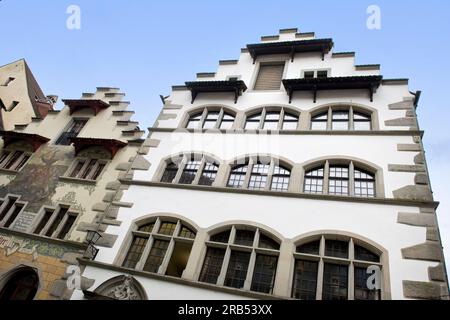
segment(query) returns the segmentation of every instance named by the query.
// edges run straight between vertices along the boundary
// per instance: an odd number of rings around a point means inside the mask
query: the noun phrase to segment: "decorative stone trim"
[[[340,58],[355,57],[355,52],[335,52],[337,53],[332,53],[332,58]]]
[[[426,174],[421,173],[419,174],[420,173],[416,174],[414,180],[416,185],[427,185],[429,184],[428,175]]]
[[[408,281],[403,281],[403,285],[404,295],[406,298],[421,299],[442,299],[442,297],[448,296],[448,291],[445,286],[445,285],[437,283],[426,282]]]
[[[416,122],[415,118],[411,118],[403,117],[404,118],[399,118],[390,120],[386,120],[385,123],[386,126],[403,126],[410,127],[416,129],[417,129]]]
[[[410,247],[402,249],[402,255],[404,259],[408,259],[439,262],[443,261],[443,255],[441,246],[438,242],[434,241],[427,241],[425,243]]]
[[[119,171],[128,171],[130,169],[130,165],[132,165],[128,162],[123,162],[125,163],[121,163],[117,165],[115,169]]]
[[[413,172],[411,173],[418,172],[426,172],[425,166],[423,165],[411,165],[393,164],[389,164],[388,167],[388,171],[393,172]]]
[[[219,63],[219,65],[234,65],[238,64],[238,60],[220,60]]]
[[[118,235],[109,234],[101,232],[100,231],[101,237],[96,244],[98,246],[103,247],[112,248],[118,237]]]
[[[441,263],[434,267],[429,267],[428,271],[429,273],[429,279],[432,281],[437,281],[444,282],[446,281],[444,265]]]
[[[270,36],[262,36],[261,39],[262,42],[269,41],[276,41],[280,39],[279,35],[274,35]]]
[[[176,104],[172,104],[171,101],[166,101],[166,103],[163,108],[163,110],[177,110],[182,109],[183,106],[181,105]]]
[[[107,209],[108,205],[107,203],[101,202],[102,203],[97,203],[93,205],[92,210],[94,211],[103,212]]]
[[[434,214],[425,214],[421,213],[421,214],[412,213],[400,212],[398,215],[398,223],[405,224],[413,226],[432,227],[436,227],[436,219]]]
[[[373,70],[380,70],[381,67],[380,64],[369,64],[365,65],[355,65],[355,69],[358,71]]]
[[[425,158],[423,153],[422,152],[420,153],[414,157],[414,163],[420,165],[424,165],[425,163]]]
[[[112,190],[114,191],[119,189],[121,185],[120,181],[116,180],[116,181],[109,182],[105,187],[106,190]]]
[[[413,152],[422,151],[422,149],[420,145],[416,143],[414,144],[398,144],[397,146],[397,150],[400,151],[404,151],[409,152],[409,151]]]
[[[160,120],[166,120],[175,119],[177,116],[177,114],[170,114],[161,112],[157,120],[159,121]]]
[[[394,198],[401,199],[415,200],[422,201],[432,201],[433,197],[429,187],[428,186],[420,185],[410,185],[393,191],[393,194]]]
[[[131,169],[137,170],[141,170],[145,171],[149,169],[151,165],[151,163],[146,160],[143,156],[139,155],[137,155],[133,162]]]
[[[413,102],[408,100],[406,101],[402,101],[388,105],[389,110],[406,110],[410,111],[413,110]]]
[[[197,78],[209,78],[217,76],[215,72],[201,72],[196,74]]]

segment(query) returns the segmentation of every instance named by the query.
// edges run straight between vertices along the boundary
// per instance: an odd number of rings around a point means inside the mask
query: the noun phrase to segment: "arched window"
[[[199,281],[209,283],[270,294],[272,293],[278,261],[279,252],[280,246],[279,242],[268,234],[258,228],[243,226],[232,226],[224,230],[212,234],[206,244],[207,249],[200,275]]]
[[[314,194],[347,195],[359,197],[366,197],[368,198],[376,196],[376,187],[375,174],[359,167],[358,164],[354,164],[353,161],[347,161],[331,160],[333,161],[328,161],[305,172],[303,190],[304,193]]]
[[[191,114],[188,120],[186,127],[192,129],[231,129],[234,123],[235,117],[233,113],[222,108],[212,108],[210,107],[198,112]]]
[[[227,186],[234,188],[246,188],[252,190],[263,190],[284,191],[288,191],[291,171],[288,168],[279,164],[277,160],[273,159],[269,161],[265,161],[262,159],[255,159],[251,158],[246,161],[246,164],[242,165],[242,164],[232,167]]]
[[[196,236],[196,231],[185,223],[176,219],[159,217],[141,224],[138,224],[132,232],[132,241],[122,265],[127,268],[168,275],[176,277],[181,277],[187,263],[194,240]]]
[[[39,278],[35,270],[31,268],[26,267],[24,268],[20,268],[16,271],[7,279],[5,284],[0,290],[0,301],[4,301],[19,300],[23,301],[28,300],[32,300],[35,298],[39,285]]]
[[[367,271],[369,267],[375,266],[382,270],[382,266],[379,254],[375,252],[367,245],[356,239],[340,237],[332,235],[324,235],[298,244],[294,256],[295,262],[292,291],[292,297],[297,299],[306,300],[381,300],[381,290],[372,289],[367,286],[368,280],[372,273]]]
[[[329,106],[327,109],[311,116],[311,130],[328,130],[345,131],[347,130],[364,131],[372,130],[372,119],[370,111],[360,111],[357,107],[336,105],[338,106]]]
[[[209,186],[213,184],[217,175],[219,164],[214,160],[204,156],[190,155],[185,155],[177,159],[180,161],[172,161],[167,164],[161,178],[161,182],[169,183],[190,184],[195,184]]]
[[[247,116],[246,122],[245,129],[253,129],[276,130],[297,130],[299,118],[295,113],[284,108],[263,108],[262,110],[256,113]]]

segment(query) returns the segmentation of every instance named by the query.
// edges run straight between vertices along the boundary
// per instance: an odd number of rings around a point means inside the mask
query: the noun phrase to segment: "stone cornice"
[[[242,129],[200,129],[178,128],[171,128],[149,127],[149,132],[166,132],[173,133],[171,132],[190,133],[210,133],[215,134],[219,133],[228,134],[254,134],[277,135],[332,135],[365,136],[418,136],[423,137],[425,131],[419,130],[383,130],[361,131],[352,131],[348,130],[344,131],[319,130],[258,130],[250,129],[252,130]]]
[[[245,194],[261,196],[269,196],[304,199],[330,201],[347,202],[371,204],[407,206],[416,207],[434,208],[435,209],[439,206],[439,202],[431,201],[421,201],[401,199],[385,198],[366,198],[346,196],[342,196],[310,194],[289,192],[267,191],[242,189],[238,189],[223,187],[218,187],[194,185],[190,185],[176,184],[126,179],[119,179],[122,184],[129,185],[144,186],[166,188],[193,190],[212,192],[232,193],[241,194]]]
[[[85,266],[89,266],[118,272],[152,279],[180,284],[192,287],[196,287],[214,291],[217,292],[217,291],[255,299],[268,300],[287,300],[287,297],[281,297],[273,295],[265,294],[238,289],[205,283],[174,277],[126,268],[110,264],[78,258],[80,265]]]

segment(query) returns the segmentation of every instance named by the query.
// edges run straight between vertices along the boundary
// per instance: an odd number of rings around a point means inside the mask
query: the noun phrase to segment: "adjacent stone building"
[[[104,232],[108,225],[118,225],[114,212],[106,211],[121,196],[119,178],[131,178],[129,171],[131,163],[144,141],[141,136],[145,133],[138,128],[138,123],[131,120],[133,112],[128,110],[128,102],[122,100],[125,95],[117,88],[97,88],[96,93],[84,93],[80,99],[63,100],[65,107],[60,111],[49,107],[45,115],[32,114],[28,124],[25,117],[7,118],[3,109],[4,130],[0,131],[1,140],[0,145],[0,299],[68,299],[72,292],[66,286],[67,266],[78,265],[77,258],[82,257],[86,250],[85,238],[88,230],[98,231],[102,236],[96,246],[113,246],[116,236]],[[21,105],[40,108],[41,102],[37,100],[20,100],[29,93],[30,87],[22,86],[21,81],[29,80],[32,88],[39,88],[23,60],[8,66],[22,71],[11,74],[14,79],[5,85],[8,89],[16,85],[15,90],[1,97],[6,105],[11,99],[20,101],[15,110]],[[80,285],[85,286],[87,282],[84,278]],[[29,117],[29,113],[21,115]]]
[[[221,60],[217,72],[198,73],[196,80],[174,87],[164,102],[163,108],[133,164],[130,172],[119,179],[124,186],[122,192],[106,194],[105,202],[94,206],[105,218],[102,224],[109,247],[102,247],[95,260],[81,259],[85,280],[91,279],[90,287],[75,291],[71,299],[267,299],[448,299],[448,284],[436,215],[437,204],[432,196],[422,140],[416,114],[420,92],[410,93],[407,79],[383,79],[379,65],[357,65],[354,52],[333,52],[333,39],[316,39],[313,33],[301,33],[296,29],[282,29],[277,36],[263,36],[260,43],[246,45],[237,60]],[[56,188],[53,205],[65,198],[68,190]],[[82,231],[74,231],[69,239],[81,240]],[[87,185],[76,189],[86,193]],[[71,179],[57,182],[70,184]]]

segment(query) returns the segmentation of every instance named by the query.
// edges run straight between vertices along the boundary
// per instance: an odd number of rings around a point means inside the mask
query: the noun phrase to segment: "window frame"
[[[125,267],[139,271],[148,272],[161,275],[165,275],[175,249],[176,242],[177,243],[191,244],[191,254],[198,232],[196,228],[182,220],[177,218],[171,217],[157,216],[134,223],[127,237],[129,240],[122,255],[118,260],[118,264],[123,267],[127,261],[128,255],[136,237],[141,238],[145,238],[146,242],[138,260],[134,268]],[[155,241],[165,241],[169,242],[161,262],[156,272],[145,271],[146,263],[149,257]],[[159,233],[163,223],[174,223],[175,227],[173,232],[171,235]],[[194,238],[180,236],[183,227],[187,228],[195,235]],[[139,231],[139,228],[153,223],[153,227],[151,231]],[[189,256],[187,263],[189,263],[190,255]]]
[[[27,203],[20,200],[20,196],[12,195],[7,195],[2,201],[0,208],[0,227],[7,228],[11,228],[18,217],[22,213],[23,213]]]
[[[205,155],[189,154],[184,154],[179,156],[176,160],[172,158],[166,159],[163,163],[163,167],[158,177],[158,182],[165,183],[181,184],[180,181],[182,175],[185,170],[186,165],[192,160],[196,161],[200,161],[199,167],[196,171],[195,176],[193,180],[189,185],[214,186],[217,181],[218,174],[220,169],[220,162],[210,157]],[[201,184],[199,183],[205,171],[205,168],[208,163],[216,166],[217,168],[216,175],[212,184],[210,185]],[[165,173],[168,166],[173,163],[173,164],[177,165],[177,171],[174,178],[171,182],[162,182]],[[206,170],[207,172],[211,173],[213,170]]]
[[[27,164],[30,160],[33,154],[32,152],[20,150],[6,149],[2,149],[0,155],[0,159],[3,158],[0,163],[0,170],[3,170],[9,172],[20,172]],[[10,164],[9,168],[6,168],[6,166],[13,158],[16,153],[22,153]],[[2,157],[7,153],[8,153],[4,158]],[[21,162],[26,158],[27,158],[23,163]]]
[[[284,107],[275,107],[267,106],[260,109],[251,111],[246,113],[244,123],[244,129],[247,130],[268,130],[266,131],[275,130],[284,131],[295,130],[295,131],[299,130],[300,122],[300,112],[297,111],[290,108]],[[267,121],[267,115],[271,113],[278,113],[278,117],[277,126],[275,129],[268,129],[264,128],[267,122],[270,122],[274,123],[274,121]],[[294,123],[294,121],[285,121],[286,115],[292,116],[293,117],[297,117],[297,124],[295,129],[283,129],[285,123]],[[247,128],[249,118],[253,117],[259,115],[260,115],[259,124],[258,122],[257,128]],[[258,121],[251,121],[255,123]]]
[[[228,188],[265,191],[283,192],[287,192],[291,190],[292,183],[292,175],[293,167],[278,160],[279,159],[272,158],[268,161],[270,159],[263,157],[249,157],[251,158],[245,159],[245,163],[241,163],[241,161],[235,161],[235,164],[230,165],[229,168],[226,181],[226,187]],[[264,188],[256,189],[250,188],[250,184],[252,176],[256,176],[257,174],[253,172],[253,167],[258,164],[269,165],[267,176]],[[277,166],[289,172],[288,183],[287,190],[278,190],[272,189],[273,178],[279,174],[275,174],[275,169]],[[241,187],[237,187],[230,186],[229,182],[234,169],[241,166],[247,166],[244,180]],[[284,177],[288,177],[285,174]]]
[[[344,197],[348,196],[361,198],[363,199],[378,198],[383,196],[379,188],[382,188],[380,180],[380,176],[377,170],[351,160],[331,159],[322,162],[311,164],[303,168],[303,171],[301,187],[301,193],[309,194],[328,195],[340,197]],[[348,169],[348,190],[348,194],[338,194],[330,193],[330,181],[335,179],[330,176],[330,167],[347,167]],[[369,174],[373,177],[374,192],[373,196],[356,195],[356,189],[355,182],[359,179],[355,179],[355,171],[360,171],[364,173]],[[322,193],[314,193],[306,192],[305,187],[306,187],[307,173],[317,169],[321,169],[322,167],[324,171],[323,178],[323,188]]]
[[[55,145],[68,146],[72,145],[71,144],[69,140],[67,145],[62,143],[62,142],[71,138],[78,137],[83,131],[88,123],[90,119],[89,117],[73,117],[69,122],[55,139],[54,142]],[[80,130],[76,135],[72,136],[69,135],[71,129],[75,126],[76,122],[84,122],[83,126]]]
[[[356,238],[351,236],[328,234],[323,234],[310,237],[296,242],[293,257],[293,265],[290,283],[290,297],[293,298],[295,289],[295,266],[298,261],[309,261],[318,263],[316,286],[316,296],[315,300],[323,300],[324,278],[324,270],[325,264],[338,265],[342,265],[347,266],[347,300],[355,300],[355,269],[363,267],[376,266],[380,268],[383,279],[387,271],[387,267],[383,264],[383,252],[375,248],[367,249],[368,245]],[[348,243],[348,258],[341,258],[334,256],[329,256],[325,254],[326,241],[343,241]],[[355,256],[355,249],[356,245],[362,247],[379,257],[379,262],[357,260]],[[303,245],[319,240],[320,242],[318,253],[305,253],[297,252],[297,248]],[[379,282],[381,283],[381,289],[377,293],[379,300],[383,300],[384,294],[386,290],[384,280]]]
[[[198,277],[195,279],[199,282],[204,283],[201,279],[203,272],[203,268],[206,260],[206,256],[209,248],[215,248],[225,250],[225,252],[220,271],[215,283],[205,282],[214,285],[225,287],[230,287],[224,285],[227,278],[227,274],[229,270],[230,260],[232,252],[239,252],[251,254],[250,255],[245,278],[242,288],[231,287],[238,290],[243,290],[267,294],[272,294],[275,287],[277,273],[280,263],[281,241],[274,236],[258,227],[243,225],[233,225],[210,231],[205,244],[206,250],[204,250],[202,260],[198,267]],[[277,257],[276,267],[273,273],[273,277],[269,293],[253,290],[252,289],[254,281],[256,262],[257,256],[262,256]],[[253,242],[251,246],[236,244],[236,233],[241,230],[244,231],[253,231],[254,233]],[[263,235],[269,238],[278,244],[278,250],[261,247],[260,245],[260,236]],[[214,235],[218,234],[230,230],[228,240],[227,242],[217,242],[210,240]]]
[[[217,106],[215,107],[206,107],[199,110],[198,108],[192,111],[188,112],[186,121],[184,123],[183,128],[187,129],[200,130],[215,130],[213,129],[222,130],[231,130],[235,128],[236,120],[236,112],[229,109],[229,108],[221,106]],[[208,121],[208,115],[212,112],[218,112],[217,118],[213,127],[209,128],[205,128],[205,124],[211,121]],[[191,117],[200,115],[200,117],[196,126],[191,128],[188,126],[191,121]],[[222,128],[222,124],[225,122],[231,122],[230,128]],[[233,117],[233,121],[224,120],[224,116],[229,116]]]
[[[368,110],[361,107],[356,106],[352,105],[338,105],[331,105],[325,108],[321,108],[315,111],[310,114],[310,120],[309,129],[313,131],[374,131],[375,125],[375,118],[376,116],[375,111]],[[334,122],[345,122],[338,120],[334,121],[333,116],[335,112],[348,112],[348,118],[346,122],[348,122],[348,129],[334,129]],[[355,122],[368,122],[370,129],[364,130],[355,130]],[[313,122],[326,122],[326,129],[313,129]],[[367,117],[368,120],[364,121],[360,120],[355,120],[355,114],[358,114]],[[326,114],[327,118],[326,121],[314,121],[314,118],[320,116]]]
[[[77,220],[80,215],[76,212],[70,209],[70,207],[65,205],[59,205],[56,207],[42,207],[38,216],[39,218],[37,219],[32,228],[32,233],[44,237],[62,240],[67,240],[68,236],[72,233],[74,229],[77,224]],[[65,210],[63,216],[54,230],[51,235],[46,235],[54,225],[58,218],[58,216],[62,210]],[[46,217],[48,212],[52,212],[49,218],[40,231],[36,233],[37,230],[41,225]],[[62,238],[61,239],[61,234],[65,229],[71,218],[75,217],[74,219]]]
[[[84,181],[89,182],[96,182],[100,180],[106,169],[108,165],[111,161],[110,160],[82,157],[76,157],[69,168],[62,177],[65,178]],[[84,163],[74,178],[72,175],[75,171],[77,167],[82,161]],[[95,179],[91,179],[101,165],[104,166],[103,167]],[[88,167],[92,161],[95,161],[93,167],[87,172]],[[82,177],[87,173],[86,179]]]
[[[252,82],[251,91],[254,92],[279,92],[284,90],[283,83],[283,79],[286,79],[285,78],[290,60],[284,59],[265,59],[263,60],[258,62],[257,67],[255,70],[254,78]],[[256,89],[256,85],[257,85],[261,69],[261,67],[268,66],[272,66],[274,65],[278,65],[283,67],[283,70],[280,81],[280,87],[277,89]]]

